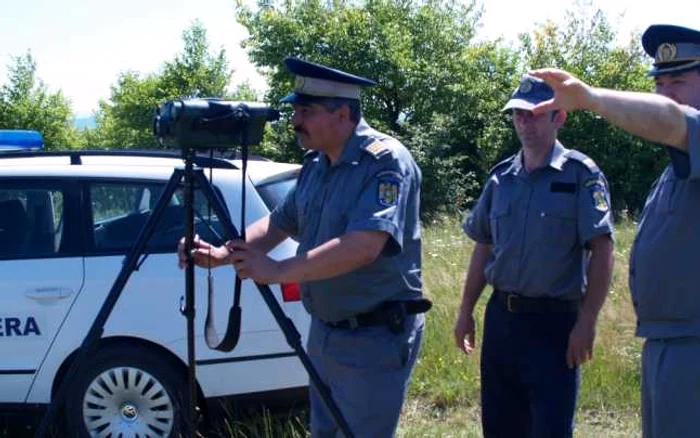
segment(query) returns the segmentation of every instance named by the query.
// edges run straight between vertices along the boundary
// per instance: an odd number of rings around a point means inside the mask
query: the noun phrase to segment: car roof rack
[[[140,149],[96,150],[88,149],[84,150],[54,151],[45,152],[37,151],[11,151],[0,153],[0,159],[7,158],[31,158],[29,157],[63,156],[70,157],[71,165],[82,165],[82,156],[115,156],[138,157],[182,159],[181,151],[177,150],[146,150]],[[212,158],[208,154],[200,153],[195,155],[194,164],[200,167],[228,169],[238,169],[230,160],[235,159],[240,159],[240,155],[237,151],[232,157],[227,157],[215,154]],[[248,160],[265,161],[269,161],[262,157],[254,155],[250,155]]]

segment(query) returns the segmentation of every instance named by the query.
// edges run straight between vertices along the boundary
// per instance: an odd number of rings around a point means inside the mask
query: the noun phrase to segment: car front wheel
[[[141,346],[109,348],[87,360],[71,389],[67,406],[67,419],[69,430],[74,431],[81,437],[178,437],[180,432],[184,413],[186,414],[185,379],[171,362]]]

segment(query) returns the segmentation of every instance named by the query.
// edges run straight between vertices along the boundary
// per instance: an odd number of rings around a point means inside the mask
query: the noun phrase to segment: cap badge
[[[675,44],[667,43],[662,43],[658,48],[656,53],[655,62],[668,62],[672,61],[676,58],[677,52],[677,48]]]
[[[525,78],[521,80],[518,90],[519,93],[525,94],[529,93],[532,89],[532,83],[529,79]]]
[[[295,83],[295,90],[303,90],[304,88],[305,81],[305,77],[300,76],[296,76]]]

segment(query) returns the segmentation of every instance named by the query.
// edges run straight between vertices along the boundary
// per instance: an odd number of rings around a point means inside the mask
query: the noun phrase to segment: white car
[[[177,153],[71,151],[62,153],[0,152],[0,407],[48,406],[121,268],[124,260],[174,169],[184,167]],[[176,243],[184,233],[183,193],[178,189],[149,243],[146,260],[132,273],[104,327],[99,343],[87,360],[87,369],[70,383],[70,393],[64,405],[69,429],[80,436],[121,436],[121,431],[131,431],[127,436],[177,437],[187,412],[185,401],[187,374],[186,320],[179,310],[184,291],[184,271],[177,268]],[[308,387],[308,376],[252,281],[243,281],[241,337],[236,349],[226,354],[206,347],[203,332],[207,301],[207,270],[196,268],[196,378],[199,394],[210,402],[226,396],[300,390]],[[248,164],[246,221],[248,225],[269,212],[295,183],[300,166],[253,159]],[[234,225],[240,230],[241,172],[237,161],[215,159],[211,161],[213,185],[225,201]],[[300,301],[298,285],[270,285],[284,312],[296,325],[305,343],[310,320]],[[233,295],[235,274],[232,268],[224,267],[213,270],[217,308],[216,323],[219,335],[223,336]],[[196,232],[207,240],[220,240],[212,230],[221,231],[221,226],[199,192],[195,197]],[[271,252],[272,258],[287,258],[295,253],[297,243],[288,239]]]

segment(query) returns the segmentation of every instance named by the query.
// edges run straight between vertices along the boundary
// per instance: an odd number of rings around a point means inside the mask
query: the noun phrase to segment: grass
[[[398,436],[407,437],[480,437],[479,420],[479,339],[484,307],[490,291],[485,291],[477,308],[477,352],[468,357],[454,347],[452,329],[460,301],[463,282],[473,243],[463,235],[459,223],[453,219],[446,218],[425,228],[423,268],[425,294],[434,301],[434,309],[429,313],[423,352],[415,370],[409,397]],[[632,222],[626,222],[618,226],[616,237],[615,267],[610,294],[599,318],[593,361],[582,367],[582,384],[577,413],[577,437],[627,437],[639,435],[639,407],[640,363],[641,341],[634,337],[635,318],[629,295],[627,277],[629,253],[635,231]]]
[[[473,244],[463,235],[459,222],[452,218],[446,218],[424,228],[423,270],[425,293],[434,303],[433,309],[429,312],[422,353],[416,367],[397,435],[402,438],[462,438],[481,437],[479,410],[479,351],[468,357],[454,347],[452,330],[461,296],[463,281]],[[618,225],[616,237],[615,268],[609,296],[599,318],[594,360],[583,366],[581,391],[577,411],[577,424],[575,436],[589,438],[640,437],[640,363],[641,341],[634,337],[635,319],[629,296],[627,277],[629,254],[635,231],[633,223],[628,221]],[[306,427],[307,411],[302,411],[286,417],[267,413],[249,418],[230,431],[229,437],[309,437]],[[477,331],[483,320],[483,312],[489,291],[485,291],[477,308]],[[271,424],[278,428],[270,430]]]
[[[416,367],[397,435],[404,438],[463,438],[480,437],[479,400],[479,353],[480,325],[483,321],[483,310],[489,290],[485,292],[477,308],[477,353],[467,357],[453,345],[452,330],[458,307],[465,273],[473,245],[462,233],[459,222],[450,217],[424,227],[424,244],[423,272],[426,295],[433,300],[434,307],[428,314],[422,354]],[[615,269],[610,294],[599,318],[594,360],[583,366],[581,391],[578,405],[576,437],[589,438],[640,437],[639,400],[641,341],[634,337],[635,319],[629,296],[627,276],[629,254],[634,235],[634,223],[624,222],[618,226],[616,237]],[[280,437],[297,438],[308,437],[308,410],[302,409],[274,413],[266,410],[250,412],[232,412],[215,425],[215,435],[230,438],[247,438]],[[0,437],[17,436],[4,434],[0,427]]]

